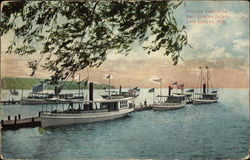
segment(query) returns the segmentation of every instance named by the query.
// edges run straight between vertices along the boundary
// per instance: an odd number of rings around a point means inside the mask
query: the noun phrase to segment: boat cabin
[[[217,93],[195,93],[194,96],[195,99],[200,99],[209,100],[213,100],[218,99],[218,97]]]
[[[94,100],[85,100],[81,101],[73,100],[61,100],[57,99],[57,100],[65,102],[59,105],[57,104],[43,105],[42,107],[42,111],[54,113],[73,113],[92,112],[108,112],[117,111],[128,108],[131,108],[135,106],[134,102],[134,98],[130,97],[129,98],[115,99]]]
[[[83,99],[84,97],[83,93],[74,93],[60,94],[56,95],[52,93],[29,93],[29,94],[28,98],[33,99],[45,99],[54,98],[56,97],[60,99]]]
[[[166,103],[183,103],[181,102],[186,101],[186,96],[184,95],[177,95],[165,96],[161,96],[159,95],[156,97],[160,98],[160,103],[163,103],[161,102]]]

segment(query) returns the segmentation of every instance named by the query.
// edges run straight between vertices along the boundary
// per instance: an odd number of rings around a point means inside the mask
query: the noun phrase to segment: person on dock
[[[147,101],[145,99],[144,104],[144,106],[147,107]]]

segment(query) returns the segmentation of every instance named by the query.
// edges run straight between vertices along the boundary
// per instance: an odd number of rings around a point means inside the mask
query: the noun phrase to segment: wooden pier
[[[152,110],[152,105],[147,105],[149,106],[140,105],[142,106],[138,105],[140,106],[135,106],[135,111],[141,111]]]
[[[2,130],[16,130],[20,128],[36,127],[41,126],[41,118],[39,117],[25,118],[21,119],[21,115],[19,113],[18,118],[16,115],[14,119],[11,119],[9,115],[8,118],[8,120],[1,120],[1,124]]]
[[[20,100],[16,100],[12,99],[13,100],[8,99],[10,100],[1,101],[0,100],[1,104],[7,105],[16,104],[20,104]]]

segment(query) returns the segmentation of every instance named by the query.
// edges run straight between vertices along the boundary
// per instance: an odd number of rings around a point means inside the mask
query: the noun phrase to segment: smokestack
[[[172,90],[171,86],[169,86],[168,91],[168,95],[171,96],[171,88]]]
[[[203,93],[206,93],[206,84],[203,84]]]
[[[121,95],[121,92],[122,86],[120,85],[119,92]]]
[[[89,84],[89,100],[93,100],[93,84],[91,81]],[[89,105],[89,109],[93,109],[93,103],[90,103]]]

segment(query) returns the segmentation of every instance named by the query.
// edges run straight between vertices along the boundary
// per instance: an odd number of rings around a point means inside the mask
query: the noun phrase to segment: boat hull
[[[110,120],[121,118],[128,115],[135,110],[132,108],[130,109],[123,109],[119,111],[105,112],[82,113],[64,114],[42,114],[41,117],[41,121],[42,127],[59,126],[63,125],[80,124],[96,122]]]
[[[170,105],[166,104],[158,104],[153,106],[152,109],[155,111],[162,111],[175,110],[179,109],[184,108],[186,103],[182,103],[180,104],[174,104]]]
[[[211,100],[197,99],[193,99],[193,104],[203,104],[216,103],[218,100],[219,99]]]

